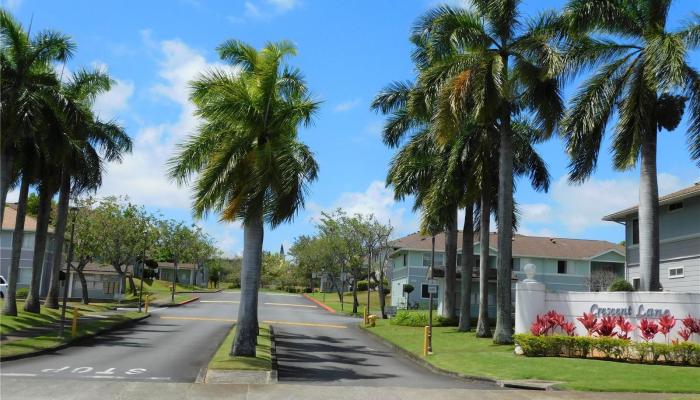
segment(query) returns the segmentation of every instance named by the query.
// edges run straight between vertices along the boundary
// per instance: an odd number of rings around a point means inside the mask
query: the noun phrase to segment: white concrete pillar
[[[526,280],[521,282],[516,283],[516,291],[515,295],[516,299],[515,310],[515,333],[528,333],[532,324],[535,320],[537,315],[546,312],[545,308],[545,284],[532,280]]]

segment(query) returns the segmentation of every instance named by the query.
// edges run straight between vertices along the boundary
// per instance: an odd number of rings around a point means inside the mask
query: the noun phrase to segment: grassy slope
[[[310,293],[309,296],[324,303],[338,312],[341,312],[341,304],[336,292],[325,293],[325,302],[323,293]],[[370,293],[370,313],[380,314],[378,293],[375,290]],[[351,291],[344,294],[344,313],[351,313],[353,300]],[[367,301],[367,291],[358,292],[358,301],[360,305],[358,309],[358,313],[362,313]],[[391,296],[390,294],[386,296],[386,304],[388,307],[391,303]]]
[[[500,379],[538,379],[564,382],[563,387],[576,390],[599,391],[688,392],[695,393],[700,392],[700,368],[633,364],[607,361],[561,358],[530,358],[514,355],[512,346],[494,345],[490,339],[477,339],[473,333],[460,333],[454,328],[435,328],[433,346],[435,353],[426,359],[438,367],[466,375],[479,376]],[[422,354],[423,329],[419,328],[389,325],[387,321],[380,320],[377,327],[368,329],[372,332],[418,355]]]
[[[24,301],[17,301],[18,315],[14,317],[2,315],[0,318],[0,332],[3,334],[8,334],[15,331],[49,325],[60,320],[61,310],[50,309],[42,306],[40,314],[31,313],[23,311]],[[118,304],[97,303],[86,305],[76,302],[68,302],[67,317],[71,318],[72,308],[75,307],[82,313],[98,313],[115,308]],[[4,302],[0,300],[0,308],[3,306]]]
[[[260,330],[260,334],[258,337],[258,343],[256,349],[256,357],[233,357],[229,355],[230,350],[233,342],[235,330],[235,326],[231,330],[215,354],[208,366],[209,369],[226,370],[259,370],[263,371],[272,369],[271,354],[271,342],[269,332],[269,327],[261,323]]]
[[[151,302],[158,304],[166,304],[171,303],[171,282],[153,279],[155,280],[144,280],[144,292],[151,293]],[[176,304],[189,300],[197,296],[189,293],[182,293],[192,290],[192,285],[187,285],[177,284],[174,302]],[[138,278],[134,278],[134,280],[137,290],[140,288],[140,281]],[[131,297],[126,300],[134,300],[138,297]],[[195,288],[195,290],[201,290],[201,288]]]
[[[101,330],[126,321],[136,319],[144,316],[144,313],[132,312],[128,312],[104,319],[96,320],[86,323],[78,325],[78,330],[76,338],[70,338],[70,320],[68,321],[67,330],[67,338],[63,339],[55,335],[48,335],[18,340],[3,344],[0,348],[0,356],[5,357],[26,354],[57,347],[79,338],[96,334]],[[8,318],[12,317],[3,317],[3,319]]]

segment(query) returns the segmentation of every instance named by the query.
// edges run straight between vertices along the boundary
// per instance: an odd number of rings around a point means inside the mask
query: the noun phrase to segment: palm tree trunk
[[[14,161],[14,151],[10,151],[3,154],[2,160],[0,160],[0,227],[4,219],[4,212],[6,204],[7,197],[12,180],[12,168]]]
[[[494,343],[501,344],[508,344],[513,343],[513,330],[511,312],[511,276],[513,213],[513,153],[510,120],[510,107],[504,104],[501,118],[499,159],[498,216],[498,254],[497,277],[497,302],[496,325],[494,333]]]
[[[489,322],[488,309],[488,281],[489,261],[490,245],[489,241],[490,219],[490,199],[486,188],[483,188],[481,195],[480,235],[480,254],[479,277],[479,311],[476,332],[476,336],[484,338],[492,336]]]
[[[17,316],[16,295],[17,286],[19,275],[19,265],[20,261],[24,235],[24,229],[26,213],[29,184],[30,179],[25,174],[21,181],[18,201],[17,205],[15,226],[13,230],[11,260],[10,269],[8,279],[8,292],[4,302],[3,314],[7,316]]]
[[[241,275],[241,293],[234,341],[231,352],[231,356],[255,356],[258,329],[257,306],[257,301],[260,279],[264,230],[262,218],[244,223],[244,248]]]
[[[641,291],[657,291],[661,290],[659,278],[659,265],[660,261],[659,238],[658,191],[656,160],[657,137],[656,129],[651,129],[642,143],[641,148],[640,175],[639,204],[639,257],[641,277]]]
[[[465,332],[470,330],[471,326],[471,297],[472,275],[474,267],[474,258],[473,233],[474,229],[473,212],[473,204],[469,204],[465,209],[465,215],[463,228],[462,247],[461,272],[461,287],[460,316],[458,330]]]
[[[57,210],[57,216],[54,239],[52,268],[48,292],[45,302],[45,307],[54,309],[58,309],[59,286],[59,277],[62,265],[63,255],[63,247],[68,216],[70,189],[70,176],[66,174],[62,178],[58,205]]]
[[[458,207],[455,203],[451,211],[445,232],[446,236],[445,247],[445,283],[444,316],[449,319],[456,319],[456,265],[458,226]]]
[[[35,236],[35,243],[32,264],[32,273],[29,291],[24,307],[25,312],[40,313],[40,293],[39,293],[44,261],[48,231],[47,233],[51,209],[51,204],[52,192],[46,183],[39,186],[39,205],[37,219],[37,226]]]

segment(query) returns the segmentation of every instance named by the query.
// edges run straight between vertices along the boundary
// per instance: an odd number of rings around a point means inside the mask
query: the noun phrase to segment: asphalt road
[[[97,380],[169,382],[194,382],[231,327],[236,317],[239,297],[239,292],[225,292],[201,295],[201,300],[181,307],[157,309],[151,317],[134,326],[110,333],[49,354],[20,360],[1,362],[0,375],[4,378],[78,379]],[[415,364],[356,327],[359,320],[329,313],[303,297],[296,295],[261,293],[259,301],[259,319],[275,327],[280,382],[297,384],[447,388],[494,388],[494,384],[478,381],[467,381],[433,373]]]

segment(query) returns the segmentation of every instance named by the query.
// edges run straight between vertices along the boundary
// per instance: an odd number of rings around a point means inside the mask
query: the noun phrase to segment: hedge
[[[611,337],[568,336],[563,335],[537,336],[530,334],[515,334],[514,339],[516,344],[520,346],[525,356],[542,357],[565,357],[596,358],[609,360],[630,361],[655,364],[660,363],[667,364],[700,366],[700,344],[689,342],[677,342],[670,344],[651,342],[637,342]]]
[[[399,310],[395,316],[389,322],[394,325],[418,327],[423,327],[428,325],[429,317],[428,311]],[[458,326],[458,320],[454,320],[439,316],[437,312],[433,312],[433,326]]]

